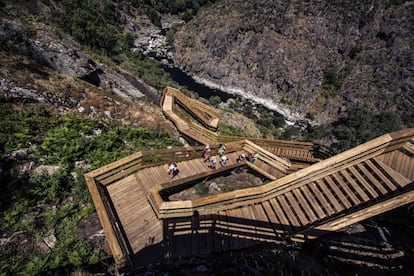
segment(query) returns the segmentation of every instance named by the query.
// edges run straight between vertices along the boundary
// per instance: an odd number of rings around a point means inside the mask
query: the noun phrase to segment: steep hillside
[[[413,125],[413,56],[412,51],[413,3],[377,4],[325,4],[320,1],[291,1],[289,5],[282,1],[182,0],[178,1],[102,0],[75,1],[67,0],[0,0],[0,275],[94,275],[115,275],[122,273],[112,261],[105,237],[82,174],[143,149],[153,149],[181,146],[176,128],[163,114],[158,104],[159,91],[167,85],[179,87],[151,56],[168,63],[173,60],[200,81],[230,91],[236,90],[255,99],[262,98],[294,119],[306,115],[322,122],[335,120],[339,107],[345,116],[333,126],[338,132],[330,135],[331,126],[302,127],[308,131],[306,136],[261,106],[252,107],[238,100],[215,104],[222,108],[221,132],[226,134],[274,137],[285,139],[329,139],[341,146],[340,150],[403,127],[399,117],[390,111],[397,111]],[[411,229],[413,213],[412,206],[392,214],[382,223],[358,225],[320,241],[308,252],[291,244],[280,248],[253,248],[248,251],[187,259],[173,260],[167,264],[157,262],[146,267],[126,268],[125,275],[194,274],[256,274],[331,274],[353,266],[350,271],[412,271],[413,260]],[[182,25],[175,38],[175,58],[170,51],[174,31]],[[361,109],[351,109],[352,105],[368,105],[373,113]],[[358,261],[359,256],[373,258],[373,262]]]
[[[414,1],[290,1],[224,0],[204,10],[176,33],[174,45],[175,49],[174,57],[177,64],[200,82],[229,92],[241,94],[262,102],[278,110],[289,118],[297,119],[310,113],[318,122],[332,122],[337,118],[339,112],[357,106],[366,106],[374,112],[394,111],[399,113],[409,125],[413,125],[414,117],[413,107],[414,99],[414,23]]]

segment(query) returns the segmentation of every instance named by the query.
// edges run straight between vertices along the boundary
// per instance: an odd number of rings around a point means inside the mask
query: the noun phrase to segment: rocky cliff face
[[[408,122],[413,122],[414,82],[414,1],[308,1],[224,0],[201,13],[177,32],[175,38],[175,63],[199,81],[232,93],[241,94],[262,102],[293,120],[303,117],[308,113],[315,115],[315,119],[320,122],[328,122],[337,118],[339,110],[358,105],[366,106],[375,111],[393,110],[398,112]]]
[[[151,130],[164,129],[172,134],[177,135],[175,128],[163,115],[158,106],[151,103],[146,96],[153,98],[158,96],[156,90],[120,69],[114,69],[102,64],[97,64],[88,54],[81,50],[79,44],[68,38],[60,37],[52,27],[41,23],[37,24],[30,32],[17,22],[3,19],[0,23],[0,57],[2,64],[0,71],[0,98],[13,102],[37,102],[49,104],[62,112],[75,112],[107,121],[132,126],[146,127]]]

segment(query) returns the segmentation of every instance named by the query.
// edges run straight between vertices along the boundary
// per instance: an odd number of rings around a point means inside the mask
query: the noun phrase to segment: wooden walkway
[[[130,156],[89,173],[85,177],[116,262],[127,261],[135,265],[168,258],[207,254],[213,252],[236,250],[263,243],[278,243],[286,240],[305,241],[390,210],[414,201],[414,128],[401,131],[384,135],[355,148],[301,169],[292,169],[296,164],[278,156],[299,154],[290,152],[292,147],[287,146],[285,151],[276,151],[274,147],[259,146],[247,140],[226,143],[226,153],[229,158],[228,164],[215,170],[209,169],[200,157],[203,146],[142,152]],[[248,166],[271,180],[265,185],[186,201],[169,201],[161,195],[185,184],[217,175],[238,166]],[[259,159],[253,164],[246,162],[237,163],[236,159],[240,154],[255,151],[260,153]],[[173,180],[166,172],[168,160],[175,160],[181,171]],[[217,153],[217,146],[212,143],[212,152]],[[305,159],[313,157],[301,156]]]
[[[330,154],[327,150],[312,143],[306,142],[277,140],[258,138],[250,138],[244,137],[219,135],[217,131],[219,120],[217,113],[208,106],[187,97],[181,91],[167,86],[164,91],[161,103],[162,110],[167,117],[173,121],[179,131],[186,136],[202,144],[207,145],[225,143],[232,141],[237,141],[247,139],[269,151],[279,156],[287,158],[293,161],[300,161],[299,164],[311,164],[320,161],[320,157],[327,158]],[[196,122],[187,120],[181,117],[175,112],[177,104],[189,112],[191,116],[198,119],[199,124]]]

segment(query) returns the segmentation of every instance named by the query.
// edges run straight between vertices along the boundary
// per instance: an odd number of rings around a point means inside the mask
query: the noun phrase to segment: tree
[[[217,107],[222,101],[220,97],[216,95],[215,96],[211,96],[209,99],[209,103],[214,106]]]

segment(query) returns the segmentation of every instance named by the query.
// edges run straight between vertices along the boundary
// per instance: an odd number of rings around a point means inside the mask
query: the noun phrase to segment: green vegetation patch
[[[203,6],[209,5],[217,1],[215,0],[154,0],[131,0],[131,4],[135,7],[145,9],[147,14],[154,25],[161,26],[160,18],[159,14],[171,14],[180,16],[184,21],[188,21],[192,19]]]
[[[119,54],[126,48],[127,44],[125,38],[122,33],[121,27],[121,17],[117,6],[111,0],[100,1],[96,0],[82,1],[62,0],[59,5],[55,5],[54,14],[54,18],[59,19],[56,22],[64,31],[70,34],[81,43],[102,51],[109,56],[113,56]]]
[[[309,128],[305,139],[311,140],[328,139],[335,142],[332,145],[332,149],[336,152],[341,152],[361,144],[381,135],[402,129],[404,127],[400,116],[396,113],[389,111],[381,113],[374,113],[363,107],[356,107],[349,110],[346,116],[331,125],[322,125]]]
[[[162,148],[169,146],[177,146],[178,142],[170,138],[168,134],[163,132],[150,132],[144,128],[132,128],[127,126],[105,125],[96,120],[73,114],[60,115],[38,104],[20,106],[7,103],[0,103],[0,114],[2,118],[0,122],[0,173],[0,236],[9,238],[8,242],[0,247],[0,275],[38,275],[57,269],[72,270],[76,267],[95,264],[105,257],[102,247],[83,239],[76,233],[79,222],[95,212],[83,175],[85,172],[109,163],[139,150]],[[31,161],[34,167],[40,164],[48,164],[59,165],[60,169],[51,175],[45,172],[39,174],[21,173],[21,166]],[[27,156],[18,158],[12,157],[14,150],[27,149]],[[56,239],[54,246],[49,247],[45,245],[44,239],[52,235]]]

